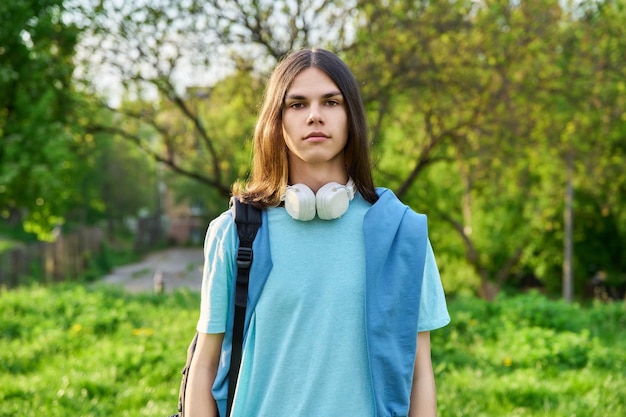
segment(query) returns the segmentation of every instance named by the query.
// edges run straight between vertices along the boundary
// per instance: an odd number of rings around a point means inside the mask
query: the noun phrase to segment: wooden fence
[[[97,228],[83,228],[78,231],[58,237],[55,242],[47,243],[38,243],[15,248],[0,254],[0,288],[14,288],[28,282],[52,283],[79,279],[88,268],[91,260],[102,252],[105,237],[103,232]]]

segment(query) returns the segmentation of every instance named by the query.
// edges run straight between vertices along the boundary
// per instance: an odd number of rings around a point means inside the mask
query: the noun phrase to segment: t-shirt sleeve
[[[430,241],[428,241],[425,263],[420,305],[418,327],[418,332],[434,330],[446,326],[450,321],[450,317],[448,311],[443,288],[439,272],[432,247]]]
[[[236,246],[236,229],[230,212],[226,212],[211,222],[206,233],[204,248],[204,262],[202,279],[200,315],[196,328],[199,333],[225,333],[233,278]]]

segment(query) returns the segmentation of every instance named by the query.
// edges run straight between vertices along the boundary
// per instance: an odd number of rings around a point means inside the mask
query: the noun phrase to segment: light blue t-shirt
[[[363,218],[371,205],[358,194],[340,220],[326,221],[316,218],[309,222],[294,221],[283,208],[271,208],[267,213],[270,247],[273,267],[252,315],[244,346],[238,385],[231,417],[266,417],[371,416],[375,413],[367,351],[365,320],[365,251],[363,231]],[[231,258],[226,254],[236,251],[236,242],[230,242],[227,235],[215,230],[209,231],[217,239],[223,239],[222,245],[210,244],[203,282],[201,314],[197,329],[206,333],[220,333],[225,331],[230,293],[229,286],[233,279]],[[439,275],[430,244],[428,243],[418,327],[419,331],[433,330],[448,323],[449,319]]]

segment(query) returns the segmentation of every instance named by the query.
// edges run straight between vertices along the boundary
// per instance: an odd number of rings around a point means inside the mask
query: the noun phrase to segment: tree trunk
[[[570,149],[568,153],[567,166],[567,180],[565,196],[564,221],[564,246],[563,269],[562,292],[564,300],[569,302],[573,301],[573,213],[573,200],[574,196],[573,183],[574,158],[573,154],[573,150]]]

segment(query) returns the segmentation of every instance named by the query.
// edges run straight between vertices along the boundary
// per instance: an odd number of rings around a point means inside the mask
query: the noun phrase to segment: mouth
[[[316,132],[312,132],[306,135],[304,139],[307,140],[319,140],[328,139],[329,137],[330,136],[325,133],[320,131],[314,131]]]

